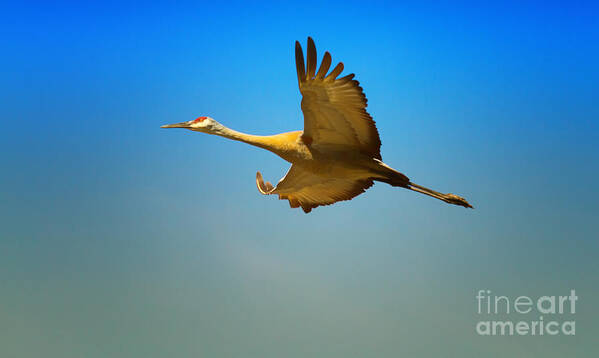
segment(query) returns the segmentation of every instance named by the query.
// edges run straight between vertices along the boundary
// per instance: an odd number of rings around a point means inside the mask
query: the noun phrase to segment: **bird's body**
[[[280,199],[287,199],[292,207],[301,207],[307,213],[317,206],[330,204],[343,200],[349,200],[363,192],[377,181],[419,192],[456,205],[471,207],[465,199],[452,194],[443,194],[420,186],[411,182],[408,177],[383,163],[380,153],[380,139],[374,122],[366,110],[366,98],[353,74],[340,78],[336,78],[343,71],[343,64],[339,63],[327,76],[332,57],[326,51],[319,69],[316,73],[316,50],[312,39],[308,37],[308,52],[306,68],[301,47],[296,41],[296,65],[300,90],[303,96],[301,108],[304,114],[304,130],[290,132],[269,136],[256,136],[234,131],[208,117],[200,117],[192,121],[163,126],[163,128],[184,128],[216,135],[250,144],[271,151],[292,164],[288,172],[275,187],[268,182],[264,182],[260,173],[255,176],[259,191],[263,194],[277,194]]]

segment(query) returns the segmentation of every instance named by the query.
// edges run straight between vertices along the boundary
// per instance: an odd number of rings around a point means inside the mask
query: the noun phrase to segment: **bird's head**
[[[161,128],[183,128],[195,131],[207,133],[214,133],[218,131],[222,126],[217,122],[213,118],[205,116],[201,116],[193,120],[188,121],[179,123],[163,125]]]

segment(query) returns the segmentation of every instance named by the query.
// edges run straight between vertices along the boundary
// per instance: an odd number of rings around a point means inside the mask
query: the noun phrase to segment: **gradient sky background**
[[[597,356],[599,277],[597,220],[599,216],[599,12],[596,4],[504,3],[500,5],[437,3],[433,5],[350,2],[261,3],[208,3],[168,4],[110,2],[94,5],[67,2],[4,4],[0,17],[0,105],[2,109],[0,199],[0,357],[595,357]],[[464,195],[477,209],[467,210],[380,183],[352,201],[316,209],[308,215],[256,190],[254,177],[257,170],[276,183],[289,165],[271,153],[239,143],[183,130],[160,130],[159,125],[209,115],[231,128],[255,134],[270,134],[303,128],[293,55],[293,42],[311,35],[321,56],[326,50],[362,83],[381,135],[383,160],[423,186]],[[479,337],[474,329],[479,317],[475,297],[479,288],[510,296],[566,295],[574,288],[578,295],[576,337]],[[514,318],[538,321],[538,314]]]

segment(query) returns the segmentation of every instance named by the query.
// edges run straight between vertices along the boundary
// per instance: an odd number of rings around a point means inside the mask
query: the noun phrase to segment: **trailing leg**
[[[467,200],[459,196],[449,193],[446,194],[438,192],[416,184],[410,181],[408,177],[392,168],[380,161],[376,160],[379,165],[381,176],[380,178],[372,178],[375,180],[387,183],[391,185],[406,188],[416,192],[424,194],[443,201],[447,203],[462,206],[468,208],[473,208],[467,201]]]

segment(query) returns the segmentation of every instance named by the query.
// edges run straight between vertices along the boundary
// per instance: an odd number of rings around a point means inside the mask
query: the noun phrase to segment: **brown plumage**
[[[306,64],[300,42],[295,43],[296,66],[299,88],[302,95],[301,109],[304,115],[304,130],[269,136],[254,136],[231,130],[209,117],[201,117],[193,121],[163,126],[163,128],[183,128],[217,135],[251,144],[269,150],[293,164],[276,186],[264,181],[259,171],[255,177],[259,191],[264,195],[276,194],[281,199],[288,200],[292,208],[300,207],[307,213],[316,207],[354,198],[373,185],[374,180],[422,193],[449,203],[466,207],[472,207],[466,200],[456,195],[440,193],[413,183],[406,176],[383,163],[380,152],[381,144],[375,122],[366,110],[367,100],[353,73],[337,79],[345,67],[340,63],[327,75],[332,62],[331,55],[326,51],[317,72],[317,54],[313,40],[308,38]]]

